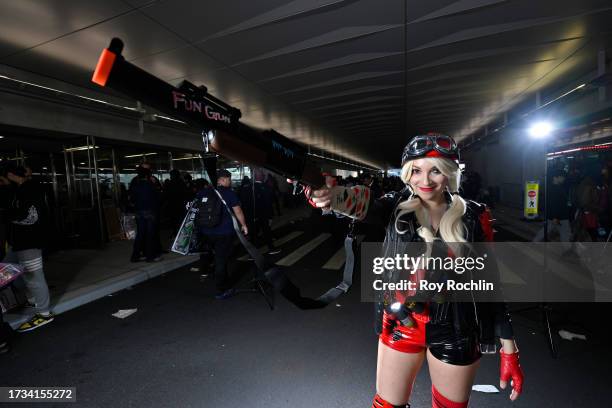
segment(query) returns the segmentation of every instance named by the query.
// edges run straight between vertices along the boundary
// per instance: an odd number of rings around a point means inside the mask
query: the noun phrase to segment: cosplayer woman
[[[496,353],[499,338],[501,363],[500,376],[500,388],[505,389],[508,382],[512,381],[511,401],[517,399],[521,392],[523,377],[509,315],[504,303],[455,302],[445,301],[410,302],[385,304],[378,346],[376,394],[372,408],[390,408],[407,406],[415,379],[425,359],[427,359],[432,385],[432,408],[454,408],[467,407],[472,386],[482,354]],[[340,187],[324,188],[307,193],[311,204],[326,211],[333,211],[365,222],[386,224],[385,257],[403,253],[402,243],[413,242],[430,243],[439,238],[445,243],[462,243],[491,241],[493,233],[490,223],[490,214],[483,205],[464,200],[458,193],[460,180],[459,153],[455,142],[450,136],[429,134],[413,137],[403,151],[401,177],[407,187],[401,192],[388,194],[374,201],[362,186],[345,189],[338,194]],[[405,312],[403,316],[397,312],[398,303]]]

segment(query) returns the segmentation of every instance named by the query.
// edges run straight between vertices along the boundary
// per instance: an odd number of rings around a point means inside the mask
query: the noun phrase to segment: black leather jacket
[[[473,325],[477,325],[482,352],[496,352],[496,338],[513,339],[513,333],[511,319],[505,303],[475,302],[458,302],[430,303],[430,317],[432,323],[443,323],[452,324],[458,331],[474,329]],[[416,232],[418,223],[414,214],[409,214],[401,217],[405,225],[409,224],[405,234],[399,234],[395,228],[395,218],[396,208],[399,203],[409,198],[411,192],[406,189],[402,191],[390,193],[370,202],[368,212],[363,222],[387,226],[383,250],[386,256],[392,256],[398,250],[397,243],[402,242],[423,242],[422,238]],[[466,201],[466,211],[462,220],[467,230],[466,242],[486,242],[485,235],[480,220],[480,216],[486,209],[485,205],[470,201]],[[377,305],[378,314],[382,314],[382,305]],[[447,192],[446,197],[449,203],[452,197]]]

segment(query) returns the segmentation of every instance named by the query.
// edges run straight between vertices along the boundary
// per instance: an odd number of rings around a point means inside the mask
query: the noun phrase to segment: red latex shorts
[[[414,324],[411,328],[402,325],[394,319],[385,311],[383,317],[382,333],[379,338],[382,343],[395,350],[407,353],[418,353],[428,349],[436,359],[454,365],[468,365],[473,363],[481,357],[477,332],[469,329],[466,333],[458,333],[452,325],[447,323],[431,324],[427,307],[423,313],[411,313]]]
[[[426,349],[426,325],[430,320],[426,309],[423,313],[412,313],[412,318],[415,324],[411,327],[406,327],[401,325],[395,320],[385,311],[383,315],[383,321],[382,332],[380,336],[380,341],[384,344],[395,350],[408,353],[417,353]]]

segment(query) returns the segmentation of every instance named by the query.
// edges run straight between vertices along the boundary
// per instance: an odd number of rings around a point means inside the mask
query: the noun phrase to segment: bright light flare
[[[547,137],[551,134],[554,129],[553,125],[549,122],[542,121],[535,123],[530,127],[528,131],[530,136],[536,138],[543,138]]]

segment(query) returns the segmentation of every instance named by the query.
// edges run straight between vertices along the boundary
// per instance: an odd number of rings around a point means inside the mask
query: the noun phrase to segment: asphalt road
[[[371,304],[361,302],[358,287],[323,310],[301,311],[277,295],[275,311],[271,311],[260,294],[244,294],[222,301],[213,299],[212,282],[200,281],[199,274],[183,268],[58,316],[54,322],[39,330],[15,336],[11,354],[0,356],[0,386],[72,386],[77,388],[77,404],[45,404],[41,406],[96,407],[216,407],[223,406],[280,408],[289,407],[369,407],[375,391],[376,339],[373,330],[373,310]],[[564,328],[588,334],[587,341],[567,341],[555,336],[559,351],[558,359],[551,358],[540,325],[539,310],[514,314],[514,324],[526,378],[524,392],[518,402],[510,403],[507,392],[492,394],[473,392],[470,407],[590,407],[602,405],[609,394],[609,374],[610,354],[603,328],[598,329],[597,320],[609,321],[610,305],[596,306],[555,305],[553,319],[556,329]],[[339,281],[342,270],[324,270],[320,268],[342,245],[341,233],[332,236],[291,266],[293,278],[307,285],[307,294],[316,295]],[[326,229],[314,218],[277,231],[278,238],[294,231],[304,232],[283,245],[277,261],[305,246]],[[430,407],[430,381],[425,364],[418,377],[411,401],[413,408]],[[485,356],[475,383],[498,385],[498,356]],[[110,315],[120,309],[138,308],[137,312],[123,320]],[[238,274],[247,270],[248,262],[234,261],[232,268]],[[510,234],[500,231],[497,239],[515,239]]]

